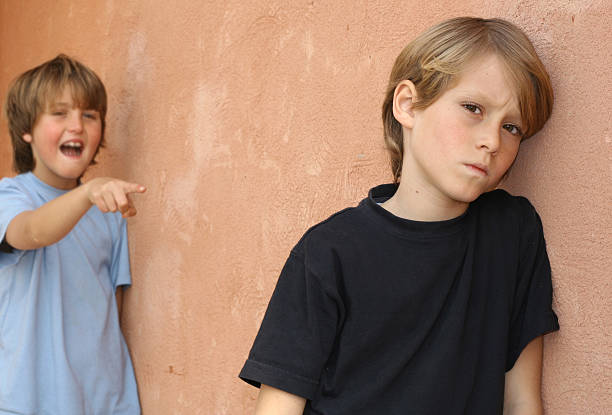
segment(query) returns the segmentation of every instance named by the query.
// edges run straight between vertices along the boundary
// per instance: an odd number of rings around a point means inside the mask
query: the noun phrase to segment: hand
[[[120,211],[124,218],[134,216],[137,212],[130,197],[130,193],[144,193],[147,189],[141,185],[107,177],[93,179],[85,183],[86,190],[88,199],[92,204],[97,206],[102,213]]]

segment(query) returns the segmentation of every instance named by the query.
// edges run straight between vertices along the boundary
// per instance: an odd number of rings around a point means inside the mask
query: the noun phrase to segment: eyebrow
[[[470,92],[463,90],[457,90],[459,96],[464,98],[468,100],[476,101],[478,103],[482,102],[485,106],[489,106],[500,107],[500,105],[496,103],[492,103],[490,99],[485,96],[486,95],[480,92],[481,91]],[[510,120],[514,122],[522,125],[523,121],[519,106],[519,100],[515,97],[516,104],[516,108],[509,111],[507,115]]]

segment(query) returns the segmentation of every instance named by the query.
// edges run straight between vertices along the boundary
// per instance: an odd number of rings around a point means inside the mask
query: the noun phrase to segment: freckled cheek
[[[440,119],[435,125],[434,133],[440,145],[442,145],[447,149],[460,147],[464,143],[465,143],[469,133],[465,127],[460,123],[454,121],[449,117]],[[439,150],[445,150],[443,148]]]
[[[93,127],[88,128],[88,134],[90,138],[94,139],[100,136],[101,134],[100,128],[92,126]]]
[[[101,136],[101,126],[98,122],[98,124],[93,124],[88,126],[87,128],[87,132],[90,139],[91,140],[99,140]]]
[[[36,144],[40,149],[44,151],[51,152],[56,151],[60,140],[61,134],[61,130],[56,129],[52,126],[44,126],[36,132],[39,134],[35,134],[35,138]]]

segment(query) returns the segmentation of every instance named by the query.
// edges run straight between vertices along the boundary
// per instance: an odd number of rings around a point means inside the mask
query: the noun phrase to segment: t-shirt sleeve
[[[6,233],[9,225],[14,218],[22,212],[35,209],[34,202],[25,194],[19,188],[12,180],[6,179],[0,181],[0,241],[2,241],[2,249],[0,249],[0,268],[13,265],[17,263],[25,251],[14,249],[5,241]]]
[[[111,263],[111,276],[115,291],[118,286],[127,285],[131,285],[131,277],[127,231],[127,222],[118,212],[115,216],[119,222],[117,234],[114,235],[112,256]]]
[[[508,352],[506,370],[509,371],[514,365],[520,354],[527,344],[537,337],[554,331],[559,330],[558,318],[552,308],[552,298],[553,294],[550,263],[548,258],[541,220],[533,206],[525,199],[521,197],[522,209],[522,215],[520,229],[520,255],[516,288],[510,328],[510,341]]]
[[[334,344],[341,308],[338,292],[331,279],[322,279],[322,275],[317,275],[302,256],[293,251],[290,255],[282,271],[262,323],[247,360],[239,376],[245,381],[259,388],[262,383],[308,399],[312,399],[318,387],[320,377]]]

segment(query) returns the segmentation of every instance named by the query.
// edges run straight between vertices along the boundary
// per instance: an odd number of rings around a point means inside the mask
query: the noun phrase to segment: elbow
[[[41,233],[42,232],[37,232],[33,230],[29,230],[27,239],[28,243],[27,242],[28,247],[24,249],[32,250],[42,248],[58,242],[58,240],[52,240],[47,236]]]
[[[42,240],[38,235],[32,235],[30,241],[30,246],[26,249],[32,249],[30,250],[37,249],[44,247],[45,245]]]
[[[50,244],[45,244],[43,236],[33,230],[31,226],[27,226],[22,230],[21,235],[11,235],[11,232],[7,232],[6,239],[9,245],[14,248],[20,250],[32,250],[41,248]]]
[[[45,223],[42,223],[34,217],[33,211],[24,211],[18,215],[9,223],[4,236],[7,243],[13,248],[19,250],[32,250],[44,247],[57,241],[48,241],[49,238],[45,236]]]

